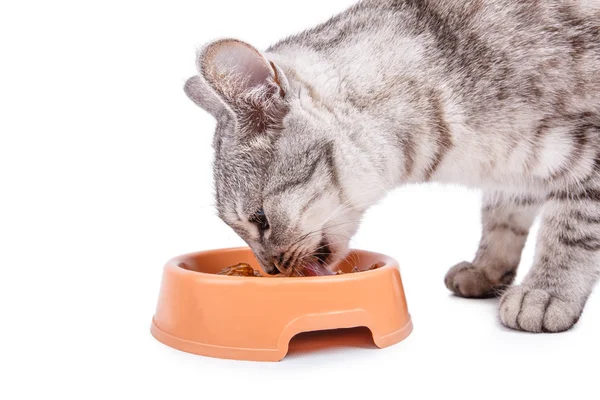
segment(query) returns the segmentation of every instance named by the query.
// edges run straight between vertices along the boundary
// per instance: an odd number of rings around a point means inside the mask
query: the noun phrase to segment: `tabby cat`
[[[195,103],[214,116],[217,124],[214,136],[216,199],[219,216],[250,246],[266,273],[286,273],[301,265],[317,265],[324,272],[345,256],[364,212],[392,190],[406,183],[456,183],[483,190],[482,237],[475,259],[452,267],[444,280],[449,291],[468,298],[500,296],[499,318],[506,327],[531,332],[562,332],[576,324],[600,273],[600,2],[593,0],[364,0],[316,27],[279,41],[263,52],[238,39],[217,39],[202,48],[197,57],[198,74],[186,81],[185,92]],[[520,285],[512,286],[530,228],[539,213],[541,223],[533,267]]]

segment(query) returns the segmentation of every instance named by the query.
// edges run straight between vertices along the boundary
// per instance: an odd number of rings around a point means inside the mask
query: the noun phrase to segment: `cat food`
[[[226,268],[219,272],[218,275],[235,276],[249,276],[247,277],[256,276],[261,276],[260,272],[255,270],[249,265],[245,263],[239,263],[241,264],[234,265]]]
[[[225,268],[218,273],[218,275],[231,276],[261,277],[262,276],[259,271],[255,270],[248,264],[244,263],[241,263]],[[301,277],[308,275],[302,273],[295,268],[292,272],[291,277]],[[384,263],[376,263],[365,271],[369,271],[377,269],[383,267]],[[350,273],[358,273],[362,271],[355,265]],[[334,275],[344,275],[345,273],[343,271],[339,271]]]
[[[364,271],[369,271],[374,270],[380,268],[384,266],[384,264],[380,262],[380,263],[373,264],[371,267]],[[355,265],[351,271],[351,273],[356,273],[363,272],[356,266]],[[339,271],[335,274],[337,275],[341,275],[346,274],[342,271]]]
[[[373,270],[381,268],[385,265],[383,262],[379,262],[377,263],[372,265],[368,270]]]

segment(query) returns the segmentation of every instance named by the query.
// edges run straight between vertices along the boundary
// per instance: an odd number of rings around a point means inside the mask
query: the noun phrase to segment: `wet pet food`
[[[364,271],[369,271],[374,270],[380,268],[384,266],[384,264],[380,262],[380,263],[373,264],[371,267]],[[351,272],[351,273],[355,273],[362,272],[357,266],[354,266]],[[338,275],[343,275],[344,273],[345,272],[339,271],[335,274]]]
[[[239,263],[241,264],[234,265],[226,268],[219,272],[218,275],[235,276],[261,276],[260,272],[255,270],[249,265],[244,263]]]
[[[255,270],[248,264],[244,263],[239,264],[235,265],[225,268],[218,273],[218,275],[233,276],[258,277],[262,276],[259,271]],[[384,266],[384,264],[380,262],[372,265],[371,267],[366,270],[367,271],[375,270]],[[305,276],[307,275],[295,269],[292,272],[291,277],[298,277]],[[362,271],[355,265],[350,273],[357,273]],[[341,275],[346,274],[342,271],[338,271],[335,275]]]

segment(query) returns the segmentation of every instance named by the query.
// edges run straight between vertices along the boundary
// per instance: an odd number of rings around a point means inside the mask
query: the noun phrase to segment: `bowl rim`
[[[385,265],[375,270],[362,271],[359,273],[351,273],[339,275],[312,276],[296,277],[288,277],[282,280],[280,276],[260,276],[269,279],[276,279],[276,282],[302,282],[325,281],[329,282],[336,281],[342,281],[362,279],[380,274],[390,270],[396,270],[400,272],[399,262],[394,257],[378,252],[355,248],[351,248],[347,256],[353,253],[360,253],[378,256]],[[213,279],[221,281],[242,281],[249,282],[254,281],[260,277],[248,276],[231,276],[219,275],[212,273],[197,271],[182,266],[186,259],[198,257],[209,253],[222,252],[228,252],[251,251],[250,246],[239,246],[235,247],[229,247],[208,249],[190,252],[173,257],[167,261],[164,268],[177,268],[181,273],[204,278],[205,279]],[[267,283],[266,279],[261,279],[260,282]],[[261,267],[260,272],[264,273]]]

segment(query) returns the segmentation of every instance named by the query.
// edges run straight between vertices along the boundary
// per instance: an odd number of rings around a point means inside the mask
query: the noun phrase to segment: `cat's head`
[[[216,187],[216,202],[219,216],[250,246],[265,272],[289,274],[292,269],[301,270],[304,266],[320,275],[330,273],[325,267],[333,266],[347,254],[350,238],[356,232],[360,215],[346,203],[342,186],[346,172],[343,150],[332,140],[332,124],[318,118],[301,104],[300,97],[282,69],[253,47],[237,40],[227,39],[211,43],[199,52],[197,61],[198,75],[186,81],[185,92],[194,102],[215,117],[217,124],[213,142],[215,151],[214,176]]]

